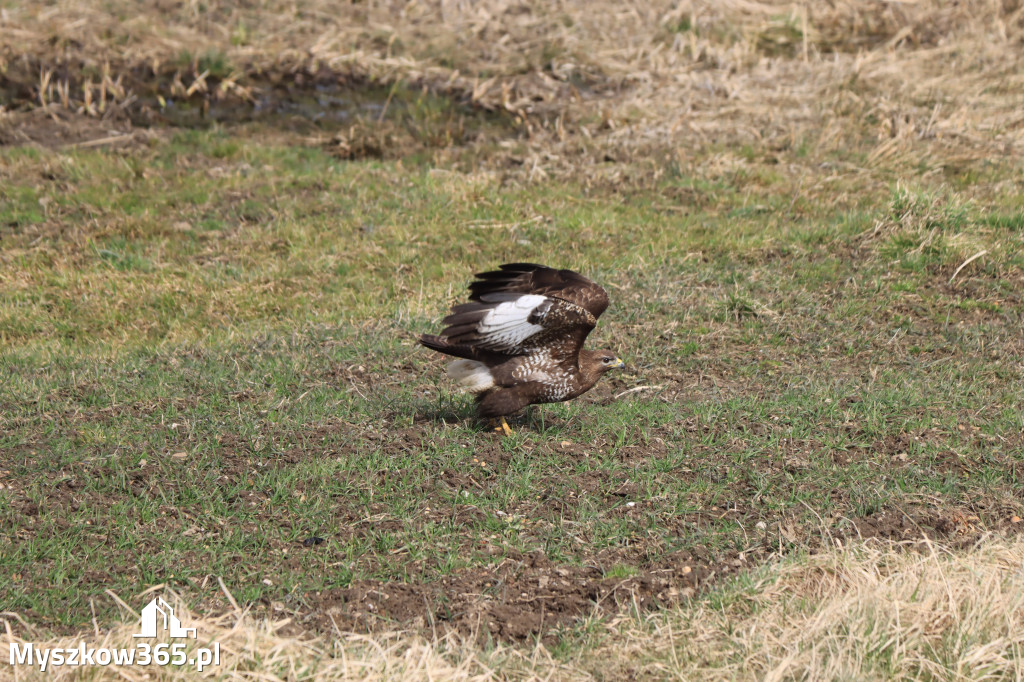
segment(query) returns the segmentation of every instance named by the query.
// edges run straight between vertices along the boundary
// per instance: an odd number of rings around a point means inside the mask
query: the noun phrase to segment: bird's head
[[[625,364],[614,352],[602,350],[592,352],[590,359],[590,363],[593,369],[600,374],[612,369],[624,368]]]

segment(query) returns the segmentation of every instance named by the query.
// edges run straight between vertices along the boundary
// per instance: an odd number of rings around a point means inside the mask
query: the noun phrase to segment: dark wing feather
[[[495,352],[507,355],[521,355],[543,347],[551,348],[555,357],[574,352],[582,343],[588,333],[596,324],[596,318],[587,310],[573,303],[536,294],[492,293],[482,295],[483,300],[455,306],[451,314],[442,321],[447,326],[440,335],[451,345]],[[558,344],[559,340],[569,340],[568,344]]]
[[[470,287],[470,302],[454,306],[443,322],[446,326],[440,336],[421,341],[424,345],[458,357],[476,357],[488,354],[525,355],[543,349],[554,359],[576,359],[586,337],[596,325],[598,316],[608,307],[607,293],[594,282],[570,270],[557,270],[541,265],[518,263],[502,265],[499,270],[479,274]]]
[[[607,308],[609,304],[608,294],[602,287],[580,274],[568,269],[557,270],[543,265],[527,263],[514,263],[499,266],[499,270],[480,273],[475,276],[479,279],[470,285],[470,300],[482,301],[484,295],[501,292],[543,295],[560,299],[579,306],[591,313],[596,320]]]

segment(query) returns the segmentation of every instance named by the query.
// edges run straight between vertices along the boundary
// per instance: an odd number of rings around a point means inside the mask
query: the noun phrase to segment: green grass
[[[608,578],[632,578],[679,552],[723,557],[815,548],[834,535],[856,535],[867,518],[894,509],[934,532],[942,519],[975,514],[979,527],[1002,528],[1021,508],[1021,274],[1024,240],[1014,183],[999,183],[996,198],[974,199],[940,184],[900,183],[821,212],[812,195],[795,201],[790,181],[767,170],[731,178],[682,177],[616,198],[560,182],[502,188],[493,176],[438,173],[416,163],[346,162],[284,139],[254,145],[255,133],[216,129],[182,133],[127,153],[0,148],[0,539],[0,604],[47,628],[78,629],[115,616],[104,589],[127,595],[163,582],[199,601],[216,598],[218,575],[241,601],[316,608],[313,594],[370,579],[432,583],[539,550],[559,566],[599,566]],[[616,348],[630,367],[583,400],[533,409],[505,441],[478,426],[469,399],[453,393],[439,360],[413,343],[412,334],[433,330],[476,270],[523,259],[580,268],[609,288],[613,301],[593,343]],[[700,198],[685,214],[664,207],[676,189]],[[988,252],[948,282],[957,266],[980,250]]]

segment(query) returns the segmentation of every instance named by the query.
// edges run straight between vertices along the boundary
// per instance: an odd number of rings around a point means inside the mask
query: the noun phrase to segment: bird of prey
[[[624,363],[612,351],[583,349],[583,343],[609,304],[607,292],[591,280],[573,271],[526,263],[500,265],[498,270],[480,273],[470,285],[469,302],[454,306],[443,322],[446,327],[439,336],[424,334],[418,340],[426,347],[458,359],[448,364],[448,372],[462,388],[476,395],[479,415],[497,422],[497,429],[508,435],[512,433],[505,418],[531,404],[559,402],[574,398],[591,389],[606,371],[623,367]]]

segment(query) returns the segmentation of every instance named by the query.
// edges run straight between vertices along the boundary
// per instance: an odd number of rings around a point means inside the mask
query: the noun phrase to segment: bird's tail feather
[[[473,360],[461,359],[451,362],[448,366],[448,373],[462,388],[472,393],[479,394],[485,393],[494,387],[494,378],[490,370],[484,363]]]
[[[426,347],[441,353],[456,357],[468,359],[476,359],[476,354],[474,350],[467,346],[452,344],[442,337],[426,334],[419,336],[420,344]]]

